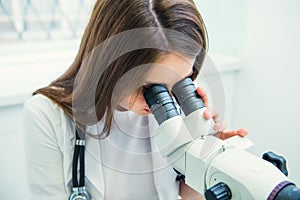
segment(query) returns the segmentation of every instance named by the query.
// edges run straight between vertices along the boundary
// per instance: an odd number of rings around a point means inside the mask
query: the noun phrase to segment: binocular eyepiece
[[[159,84],[155,84],[148,88],[145,88],[144,97],[151,111],[154,115],[156,120],[160,124],[169,119],[176,116],[180,115],[180,113],[175,105],[175,102],[168,90],[164,85]],[[190,78],[186,78],[173,85],[172,92],[177,102],[181,108],[186,117],[193,112],[204,107],[204,104],[201,98],[196,91],[196,87]]]

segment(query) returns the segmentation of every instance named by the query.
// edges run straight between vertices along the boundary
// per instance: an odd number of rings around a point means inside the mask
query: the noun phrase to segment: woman
[[[175,181],[177,175],[173,169],[156,150],[151,138],[151,134],[157,125],[143,97],[143,88],[149,84],[158,83],[166,85],[170,90],[176,82],[185,77],[190,77],[194,80],[197,76],[204,60],[207,47],[207,38],[204,23],[192,0],[129,0],[98,0],[95,5],[89,22],[83,36],[78,54],[69,69],[60,77],[49,85],[34,92],[34,96],[25,103],[24,108],[25,142],[28,184],[33,199],[66,199],[71,195],[72,181],[72,167],[75,138],[75,131],[79,131],[80,137],[85,136],[85,186],[93,199],[176,199],[178,195],[188,198],[199,197],[197,193],[182,182]],[[244,136],[248,132],[241,129],[236,131],[220,132],[222,136],[227,137],[238,134]],[[204,92],[199,87],[198,92],[207,105],[207,98]],[[210,119],[211,113],[207,111],[204,118]]]

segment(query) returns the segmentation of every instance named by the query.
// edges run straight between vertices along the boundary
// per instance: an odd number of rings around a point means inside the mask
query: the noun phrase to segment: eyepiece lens
[[[185,115],[187,116],[194,111],[200,109],[204,107],[204,104],[201,98],[198,94],[196,90],[196,88],[194,84],[190,78],[186,78],[178,82],[173,86],[172,91],[177,101]]]
[[[175,116],[179,115],[179,114],[176,107],[172,97],[171,96],[168,90],[165,86],[159,84],[155,84],[150,87],[145,88],[144,95],[145,100],[151,111],[154,115],[155,118],[158,122],[160,124],[169,119]]]

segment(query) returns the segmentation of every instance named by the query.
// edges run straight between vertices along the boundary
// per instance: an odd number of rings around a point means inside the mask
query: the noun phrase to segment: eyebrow
[[[151,87],[155,85],[162,85],[166,87],[167,87],[167,84],[163,83],[158,83],[148,82],[149,81],[145,82],[146,83],[142,86],[144,87],[148,88],[146,87]]]

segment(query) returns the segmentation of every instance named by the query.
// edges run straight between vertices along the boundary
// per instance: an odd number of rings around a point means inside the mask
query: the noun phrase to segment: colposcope
[[[159,126],[155,131],[153,138],[161,153],[172,165],[174,169],[184,175],[186,184],[205,196],[206,200],[225,200],[229,199],[240,200],[259,200],[263,199],[272,200],[300,200],[300,189],[286,177],[287,173],[285,166],[285,159],[271,152],[265,153],[262,159],[246,151],[253,143],[246,137],[236,136],[222,140],[208,133],[213,123],[213,119],[207,120],[203,117],[203,113],[206,109],[200,96],[197,94],[195,86],[190,78],[185,78],[174,85],[172,91],[176,100],[184,114],[181,114],[176,107],[174,100],[165,86],[158,84],[153,85],[145,89],[144,97]]]

